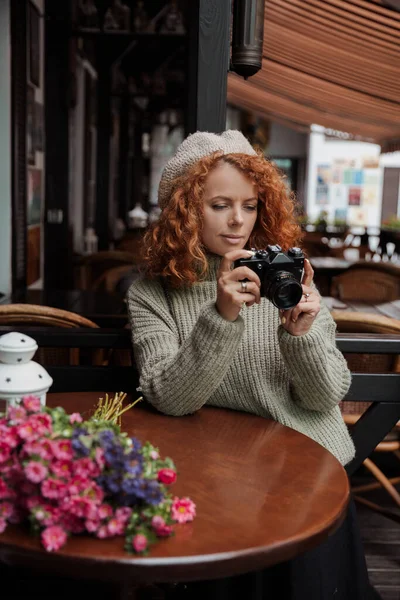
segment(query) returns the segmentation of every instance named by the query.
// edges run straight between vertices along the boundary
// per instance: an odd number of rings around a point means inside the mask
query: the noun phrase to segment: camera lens
[[[271,279],[266,290],[266,296],[278,309],[287,310],[297,305],[300,301],[302,294],[302,287],[295,277],[291,273],[284,271],[278,271]]]

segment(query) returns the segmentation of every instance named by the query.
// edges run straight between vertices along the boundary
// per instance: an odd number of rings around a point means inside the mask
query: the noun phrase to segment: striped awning
[[[272,120],[280,121],[296,128],[308,128],[312,123],[349,133],[360,139],[379,143],[384,151],[392,151],[400,145],[400,13],[391,8],[382,0],[266,0],[263,57],[263,69],[247,81],[231,73],[228,79],[228,103],[253,111]]]

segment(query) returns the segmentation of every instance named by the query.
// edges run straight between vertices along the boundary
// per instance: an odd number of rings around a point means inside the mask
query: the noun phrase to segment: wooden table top
[[[176,535],[155,545],[147,557],[130,556],[123,549],[124,541],[122,537],[100,540],[86,536],[71,537],[64,548],[56,553],[46,553],[36,538],[30,537],[22,526],[10,526],[0,537],[0,560],[8,564],[28,565],[49,572],[56,572],[71,576],[118,581],[183,581],[218,578],[260,569],[291,558],[317,545],[339,526],[345,514],[349,496],[348,478],[342,466],[327,450],[304,435],[270,420],[244,413],[208,407],[186,417],[169,417],[156,412],[145,404],[140,404],[123,416],[123,429],[142,440],[148,440],[158,446],[162,456],[171,456],[178,468],[178,480],[171,490],[177,495],[191,497],[197,506],[197,518],[191,523],[176,526]],[[91,393],[49,394],[47,403],[52,406],[62,405],[69,412],[91,410],[97,402],[99,394]]]

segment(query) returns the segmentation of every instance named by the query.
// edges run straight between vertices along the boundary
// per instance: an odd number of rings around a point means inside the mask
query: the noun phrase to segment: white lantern
[[[9,405],[15,405],[19,404],[23,397],[31,395],[39,397],[42,405],[46,405],[46,394],[53,382],[53,380],[42,366],[31,360],[36,352],[38,348],[36,341],[27,335],[14,332],[0,336],[0,406],[2,410]]]

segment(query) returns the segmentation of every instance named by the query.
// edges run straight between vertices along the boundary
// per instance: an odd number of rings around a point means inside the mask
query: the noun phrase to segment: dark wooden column
[[[18,292],[25,289],[26,283],[27,226],[27,186],[26,177],[27,169],[26,144],[27,58],[26,36],[27,30],[27,9],[25,0],[16,0],[10,3],[11,29],[11,71],[12,75],[11,86],[12,130],[12,228],[12,292]]]
[[[98,74],[97,97],[97,136],[96,197],[96,217],[95,228],[98,239],[98,250],[108,250],[109,232],[110,225],[109,220],[109,191],[110,157],[111,117],[111,63],[110,54],[106,45],[97,44],[97,62]]]
[[[69,55],[69,30],[70,24],[69,3],[46,0],[45,5],[46,22],[45,33],[45,80],[44,84],[45,104],[46,165],[45,172],[45,250],[44,283],[46,289],[67,289],[72,287],[72,248],[69,223],[69,184]]]
[[[231,0],[191,0],[189,11],[189,27],[188,104],[186,122],[186,134],[192,133],[197,130],[219,132],[225,130],[226,120],[227,79],[229,66],[230,48]]]
[[[120,143],[119,178],[118,205],[118,216],[125,222],[127,217],[127,213],[129,209],[128,204],[128,184],[129,162],[129,116],[130,100],[128,94],[124,94],[121,100],[120,119]]]

